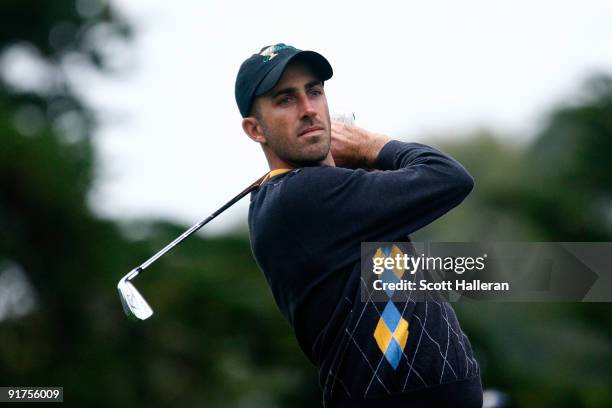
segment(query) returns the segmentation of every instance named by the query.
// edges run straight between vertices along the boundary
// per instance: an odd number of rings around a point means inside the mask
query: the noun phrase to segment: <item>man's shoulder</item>
[[[264,201],[269,205],[277,209],[284,207],[288,207],[293,210],[304,207],[313,209],[313,204],[318,202],[317,206],[323,205],[326,198],[335,188],[345,182],[347,178],[353,174],[355,170],[331,166],[316,166],[314,167],[304,167],[295,169],[283,174],[272,178],[266,182],[263,189],[264,195],[259,197],[262,205]]]
[[[286,181],[293,183],[299,182],[300,183],[306,183],[304,182],[315,183],[328,182],[336,180],[341,180],[355,172],[355,170],[345,168],[323,165],[322,166],[304,167],[292,170],[282,177]]]
[[[356,170],[331,166],[316,166],[314,167],[304,167],[293,170],[278,179],[279,185],[283,193],[283,197],[301,197],[309,195],[318,195],[336,187],[342,184],[355,173]],[[273,178],[270,182],[275,183]]]

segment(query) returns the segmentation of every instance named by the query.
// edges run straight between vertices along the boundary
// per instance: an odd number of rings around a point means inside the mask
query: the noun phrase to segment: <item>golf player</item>
[[[271,169],[267,180],[252,194],[248,219],[252,252],[270,287],[278,307],[293,329],[301,349],[318,369],[324,407],[482,407],[482,389],[478,362],[450,304],[440,300],[378,303],[361,299],[362,282],[360,264],[361,242],[394,242],[409,241],[408,235],[432,222],[463,201],[472,189],[474,180],[457,161],[435,149],[421,144],[401,142],[361,128],[331,121],[324,86],[332,76],[332,66],[322,55],[283,44],[275,44],[264,48],[244,61],[239,70],[235,85],[235,95],[245,133],[261,146]],[[377,84],[374,76],[355,86],[362,88]]]

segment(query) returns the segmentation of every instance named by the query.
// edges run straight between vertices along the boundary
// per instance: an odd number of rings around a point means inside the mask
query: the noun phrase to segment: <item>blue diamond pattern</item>
[[[397,369],[402,355],[402,351],[400,346],[398,342],[393,338],[392,338],[389,344],[385,353],[386,360],[392,365],[393,369]]]
[[[400,279],[390,270],[389,269],[385,269],[381,275],[380,274],[381,280],[385,283],[396,283],[400,281]],[[394,290],[391,289],[387,287],[385,290],[385,292],[390,299],[393,296]]]
[[[394,332],[401,318],[401,315],[395,306],[393,302],[389,301],[386,306],[382,314],[382,318],[392,334]]]

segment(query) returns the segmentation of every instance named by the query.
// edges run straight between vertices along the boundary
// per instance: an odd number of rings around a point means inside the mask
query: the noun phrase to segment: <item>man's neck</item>
[[[335,167],[335,163],[331,154],[329,154],[326,158],[319,162],[315,164],[307,164],[307,165],[295,163],[291,163],[281,160],[272,160],[268,159],[268,162],[270,170],[271,171],[282,169],[291,169],[303,167],[307,167],[324,166],[322,165]]]

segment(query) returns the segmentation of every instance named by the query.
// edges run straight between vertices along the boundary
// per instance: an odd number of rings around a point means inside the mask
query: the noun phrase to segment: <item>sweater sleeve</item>
[[[285,187],[283,194],[284,217],[291,232],[312,255],[320,257],[322,253],[333,253],[361,242],[374,241],[396,241],[432,222],[460,203],[473,188],[473,178],[457,161],[435,149],[421,144],[390,141],[382,149],[377,160],[378,170],[370,172],[334,167],[303,168]]]

